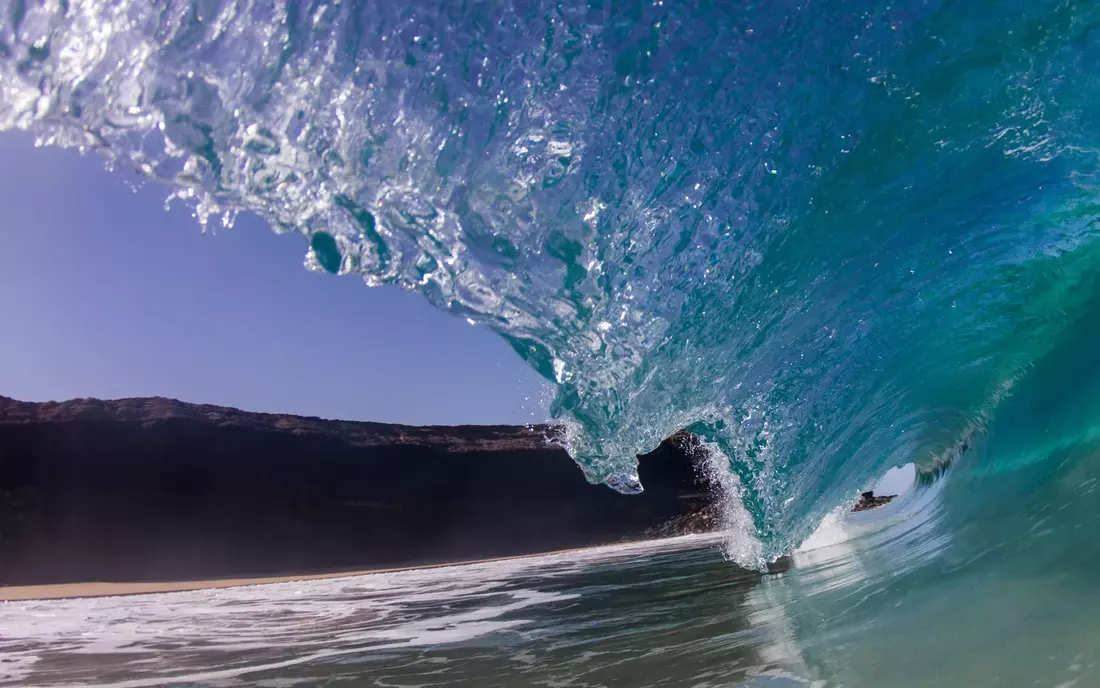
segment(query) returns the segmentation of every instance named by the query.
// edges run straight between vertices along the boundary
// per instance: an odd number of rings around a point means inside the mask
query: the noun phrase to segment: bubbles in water
[[[276,230],[309,236],[308,267],[417,291],[432,303],[499,332],[556,390],[551,412],[571,425],[568,446],[590,480],[637,492],[636,457],[680,428],[690,428],[723,455],[745,513],[735,517],[768,558],[789,549],[833,508],[882,469],[940,451],[983,407],[991,392],[1045,352],[1094,292],[1096,211],[1082,179],[1092,173],[1100,140],[1090,113],[1093,56],[1084,7],[1069,7],[1049,26],[1045,2],[1000,17],[996,32],[963,7],[896,7],[881,2],[777,8],[763,5],[592,5],[586,2],[480,3],[422,0],[409,3],[174,3],[164,6],[134,0],[31,4],[0,0],[0,130],[25,129],[46,143],[92,150],[170,184],[203,223],[254,211]],[[1049,27],[1042,43],[1030,45],[1014,24]],[[988,55],[979,70],[958,55]]]

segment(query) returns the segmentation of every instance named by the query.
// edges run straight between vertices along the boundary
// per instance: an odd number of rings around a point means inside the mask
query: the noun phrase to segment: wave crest
[[[571,451],[591,479],[636,491],[635,456],[679,428],[690,427],[727,457],[768,558],[791,548],[849,491],[881,467],[941,449],[976,415],[995,388],[1039,357],[1093,291],[1095,211],[1083,176],[1093,172],[1097,136],[1086,106],[1097,87],[1088,67],[1096,51],[1078,40],[1093,22],[1090,8],[1039,2],[1006,13],[989,1],[958,7],[867,2],[751,5],[548,2],[107,2],[32,3],[0,1],[0,129],[29,129],[44,143],[93,150],[170,184],[205,226],[216,217],[228,227],[238,212],[257,212],[276,230],[309,236],[308,267],[418,291],[436,305],[494,329],[558,389],[551,412],[572,422]]]

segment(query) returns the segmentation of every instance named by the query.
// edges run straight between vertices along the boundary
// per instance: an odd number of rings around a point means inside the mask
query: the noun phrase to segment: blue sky
[[[0,135],[0,311],[4,325],[0,345],[0,394],[28,400],[159,395],[261,411],[286,412],[334,418],[412,423],[519,423],[545,419],[543,382],[497,335],[430,307],[420,297],[392,288],[369,289],[357,278],[312,273],[301,267],[307,243],[301,236],[276,236],[256,217],[241,217],[234,228],[203,236],[189,208],[178,202],[165,212],[166,188],[141,181],[134,172],[107,172],[98,157],[65,150],[34,147],[29,136]]]

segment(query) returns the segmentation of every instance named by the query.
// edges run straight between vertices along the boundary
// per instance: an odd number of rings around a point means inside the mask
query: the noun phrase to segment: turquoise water
[[[674,2],[79,2],[0,2],[0,129],[27,129],[46,144],[88,149],[163,181],[209,225],[231,224],[237,212],[260,213],[276,231],[308,235],[307,267],[400,285],[498,332],[557,389],[551,413],[570,424],[570,451],[592,480],[636,492],[635,456],[682,426],[699,432],[728,463],[731,493],[747,512],[745,564],[759,565],[797,546],[827,513],[890,466],[911,461],[929,467],[995,418],[1006,397],[1049,394],[1041,363],[1069,347],[1097,306],[1096,173],[1100,94],[1100,6],[1063,1],[686,3]],[[1033,403],[1031,416],[1056,433],[1030,455],[991,449],[990,472],[1049,459],[1044,453],[1091,436],[1090,419]]]
[[[307,268],[400,285],[499,333],[556,388],[552,413],[570,425],[569,450],[590,478],[625,492],[638,491],[634,457],[683,426],[701,435],[728,493],[726,555],[752,569],[796,549],[824,521],[832,546],[795,554],[791,570],[769,576],[739,572],[712,549],[585,564],[563,579],[523,578],[517,589],[565,606],[531,606],[517,637],[503,626],[469,636],[434,636],[429,650],[375,654],[350,637],[348,653],[404,677],[386,685],[424,685],[423,666],[467,667],[439,683],[519,672],[534,656],[535,677],[547,685],[603,685],[614,679],[673,686],[826,681],[826,685],[1095,685],[1098,480],[1100,476],[1100,255],[1096,172],[1100,138],[1100,4],[1068,1],[872,2],[275,2],[0,1],[0,130],[27,130],[45,144],[81,148],[162,181],[211,228],[253,211],[279,232],[303,233]],[[891,465],[918,464],[920,488],[863,523],[838,513]],[[18,629],[17,666],[63,667],[41,684],[66,683],[64,666],[33,648],[58,636]],[[591,600],[598,613],[570,606],[557,594]],[[165,663],[179,658],[160,646],[142,651]],[[364,686],[365,667],[352,668],[348,680]],[[215,653],[188,661],[205,672]],[[395,596],[416,599],[404,578]],[[281,667],[265,681],[293,680]],[[327,654],[303,665],[329,667]]]

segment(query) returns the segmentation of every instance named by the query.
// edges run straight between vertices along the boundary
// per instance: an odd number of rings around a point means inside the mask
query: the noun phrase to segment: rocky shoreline
[[[704,472],[696,469],[693,437],[678,434],[638,460],[645,493],[629,497],[590,483],[554,439],[560,430],[552,426],[497,426],[417,427],[256,413],[160,398],[33,403],[0,397],[0,585],[33,585],[98,581],[137,582],[267,576],[420,565],[535,553],[702,532],[718,526],[712,490]]]

